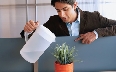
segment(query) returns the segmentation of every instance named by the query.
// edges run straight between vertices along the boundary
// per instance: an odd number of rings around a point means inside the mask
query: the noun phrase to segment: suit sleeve
[[[24,34],[24,30],[22,30],[20,34],[22,38],[25,38]]]
[[[25,38],[25,34],[24,36],[25,33],[23,29],[20,34],[22,38]],[[30,34],[28,36],[29,39],[35,31],[35,30]]]
[[[116,34],[116,20],[109,19],[105,17],[101,16],[97,11],[98,20],[100,21],[100,25],[101,27],[97,29],[94,30],[98,33],[98,37],[112,36],[115,36]]]

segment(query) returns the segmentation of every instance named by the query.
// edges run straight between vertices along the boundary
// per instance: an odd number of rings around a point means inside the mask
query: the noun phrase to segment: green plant
[[[76,50],[77,51],[76,49],[75,51],[75,47],[71,47],[71,48],[65,43],[61,44],[63,45],[58,45],[58,43],[54,49],[54,52],[52,53],[55,58],[56,58],[56,62],[60,63],[62,65],[69,64],[73,62],[74,62],[74,58],[77,54]]]

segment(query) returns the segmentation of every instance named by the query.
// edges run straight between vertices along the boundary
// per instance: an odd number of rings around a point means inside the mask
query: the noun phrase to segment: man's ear
[[[78,4],[75,0],[74,6],[73,4],[74,8],[75,9],[76,9]]]

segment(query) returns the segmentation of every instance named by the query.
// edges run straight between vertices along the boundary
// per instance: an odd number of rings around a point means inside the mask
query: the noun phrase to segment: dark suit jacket
[[[100,15],[99,12],[95,11],[93,12],[83,11],[78,8],[80,11],[80,29],[79,33],[82,34],[93,31],[95,30],[98,34],[98,37],[111,36],[116,35],[116,21],[114,20],[108,19]],[[66,23],[63,22],[58,15],[53,15],[55,16],[51,16],[50,19],[43,25],[46,27],[57,36],[69,36],[69,33],[67,28]],[[20,33],[23,38],[24,36],[24,31],[23,31]],[[28,35],[30,36],[33,34]]]

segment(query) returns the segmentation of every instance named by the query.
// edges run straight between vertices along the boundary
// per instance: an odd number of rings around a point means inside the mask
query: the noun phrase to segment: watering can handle
[[[25,42],[29,41],[28,40],[28,34],[29,33],[25,32]]]
[[[38,62],[37,60],[34,64],[34,72],[38,72]],[[28,34],[29,33],[25,32],[25,42],[29,41],[28,40]]]

